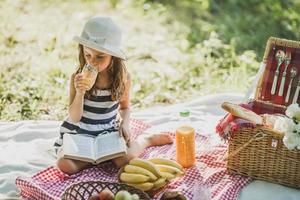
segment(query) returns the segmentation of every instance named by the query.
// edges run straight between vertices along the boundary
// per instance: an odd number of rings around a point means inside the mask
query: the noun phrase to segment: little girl
[[[129,93],[131,84],[130,76],[123,62],[126,58],[124,54],[121,50],[121,30],[110,18],[96,17],[89,20],[85,25],[80,37],[76,37],[73,39],[79,43],[79,66],[75,73],[71,75],[68,117],[61,126],[60,131],[60,137],[54,144],[58,153],[58,157],[57,166],[61,171],[70,175],[92,166],[92,164],[80,161],[68,159],[62,157],[62,141],[64,133],[81,134],[88,134],[96,136],[100,134],[107,134],[117,130],[127,143],[128,147],[126,156],[113,159],[112,161],[119,167],[128,163],[130,159],[139,156],[142,151],[147,147],[157,145],[162,145],[172,143],[171,137],[167,134],[141,135],[134,141],[130,141],[130,130],[129,126],[130,110],[130,97]],[[92,87],[83,75],[82,71],[85,65],[88,65],[97,73],[93,81]],[[116,118],[120,115],[120,121]]]

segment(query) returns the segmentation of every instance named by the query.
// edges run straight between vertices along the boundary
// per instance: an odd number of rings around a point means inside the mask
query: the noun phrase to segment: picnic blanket
[[[58,136],[60,121],[31,120],[19,121],[10,122],[0,121],[0,199],[11,199],[20,200],[20,189],[15,183],[17,177],[21,177],[25,180],[32,180],[33,176],[55,164],[55,154],[53,148],[53,144]],[[199,97],[189,101],[166,106],[154,106],[147,109],[132,110],[132,117],[143,121],[152,126],[145,131],[150,133],[155,132],[169,131],[174,132],[173,128],[176,127],[176,116],[183,107],[188,108],[191,112],[191,119],[193,124],[201,138],[210,138],[207,143],[203,145],[201,150],[205,147],[207,151],[213,149],[213,146],[221,145],[219,150],[225,150],[222,148],[223,143],[215,132],[215,125],[224,117],[225,113],[220,106],[222,102],[227,101],[238,104],[243,102],[243,94],[227,93]],[[279,200],[298,200],[300,195],[300,190],[264,181],[254,180],[239,191],[238,200],[262,200],[266,199]],[[205,183],[209,183],[211,178],[203,178]],[[212,177],[207,174],[202,173],[201,177]],[[199,188],[198,193],[205,187],[195,187]],[[201,164],[202,168],[206,164]]]
[[[206,147],[208,138],[197,134],[196,139],[196,150],[197,154],[196,161],[196,165],[186,170],[185,176],[178,178],[171,182],[161,191],[154,195],[153,199],[159,199],[164,190],[173,189],[181,191],[189,199],[197,199],[199,200],[200,196],[204,199],[211,199],[219,200],[236,199],[241,188],[252,180],[249,178],[238,175],[230,175],[226,172],[225,163],[223,157],[226,151],[226,145],[218,145],[213,149]],[[97,180],[113,182],[117,182],[117,169],[112,162],[106,162],[102,164],[70,176],[63,173],[53,167],[50,167],[38,173],[30,178],[25,178],[19,177],[16,181],[17,186],[21,189],[21,197],[29,199],[37,199],[42,200],[59,199],[66,188],[74,183],[90,180]],[[140,158],[162,157],[171,159],[175,159],[175,144],[154,147],[147,148],[142,154]],[[132,133],[133,139],[151,126],[138,120],[131,120]],[[175,137],[174,133],[170,132],[170,133],[174,139]]]

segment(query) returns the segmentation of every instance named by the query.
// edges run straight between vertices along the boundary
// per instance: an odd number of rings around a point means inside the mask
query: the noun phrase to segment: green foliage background
[[[129,58],[127,66],[133,78],[132,97],[132,105],[135,110],[157,104],[169,104],[184,101],[208,94],[223,92],[245,92],[257,70],[262,57],[267,39],[271,36],[281,37],[295,40],[299,39],[300,30],[300,0],[249,0],[245,1],[233,0],[111,0],[104,1],[88,0],[61,1],[57,0],[45,1],[31,0],[1,0],[0,5],[0,66],[0,120],[9,120],[40,119],[62,120],[66,114],[68,99],[69,77],[76,67],[77,63],[77,44],[72,41],[73,35],[79,35],[86,20],[95,15],[103,15],[112,17],[122,28],[124,32],[124,48]]]

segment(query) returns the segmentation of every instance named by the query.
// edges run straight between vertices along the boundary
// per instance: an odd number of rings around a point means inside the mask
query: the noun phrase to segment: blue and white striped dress
[[[78,123],[72,123],[68,117],[62,124],[60,128],[60,137],[56,140],[54,146],[57,153],[59,149],[63,144],[63,136],[65,133],[80,134],[87,134],[91,135],[96,136],[100,134],[104,134],[116,131],[118,130],[117,116],[118,112],[119,102],[112,100],[111,93],[109,90],[98,90],[96,95],[92,95],[90,99],[84,99],[83,108],[83,113],[82,117]]]

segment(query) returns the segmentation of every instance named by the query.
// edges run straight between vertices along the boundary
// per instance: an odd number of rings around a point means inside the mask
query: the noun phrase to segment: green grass
[[[278,15],[271,21],[264,20],[257,30],[255,25],[251,30],[256,33],[251,34],[241,19],[236,19],[239,13],[245,19],[245,23],[250,23],[251,17],[255,17],[255,24],[260,24],[259,20],[265,18],[256,11],[268,1],[258,2],[254,10],[246,8],[246,3],[239,3],[235,6],[236,1],[222,1],[222,5],[216,1],[201,0],[203,1],[145,1],[141,0],[121,1],[116,0],[104,1],[88,0],[65,1],[53,0],[49,1],[3,0],[0,4],[0,27],[3,32],[0,36],[0,120],[9,120],[40,119],[55,120],[62,120],[66,115],[68,100],[69,77],[77,65],[77,44],[72,40],[74,35],[79,35],[86,20],[92,16],[97,15],[111,16],[121,27],[124,32],[123,43],[129,59],[126,64],[133,78],[131,101],[133,109],[139,109],[159,104],[170,104],[193,99],[208,94],[223,92],[245,92],[251,83],[250,79],[257,71],[264,47],[267,38],[280,30],[278,35],[293,39],[299,37],[299,14],[289,7],[279,16],[281,1],[273,5]],[[285,19],[281,26],[275,27],[274,23],[281,19]],[[263,24],[268,25],[268,33],[262,29]],[[290,17],[293,23],[288,24]],[[256,2],[252,0],[248,5]]]

